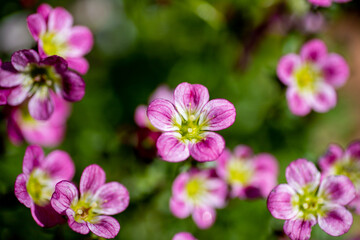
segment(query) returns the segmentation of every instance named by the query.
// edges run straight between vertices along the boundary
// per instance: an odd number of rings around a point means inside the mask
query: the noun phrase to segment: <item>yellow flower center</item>
[[[27,182],[26,189],[32,199],[37,205],[42,206],[48,204],[54,191],[54,186],[52,181],[49,175],[43,171],[39,169],[34,169],[31,173]]]
[[[305,64],[295,72],[295,80],[298,87],[301,91],[308,91],[313,92],[315,89],[315,85],[318,80],[322,77],[322,75],[320,71],[310,64]]]
[[[41,36],[40,37],[42,41],[43,45],[43,49],[44,51],[47,56],[57,55],[59,56],[63,56],[66,51],[68,47],[66,43],[63,39],[59,38],[59,34],[54,33],[50,32],[47,32]]]
[[[235,184],[246,185],[251,179],[253,175],[254,171],[252,167],[248,161],[244,159],[239,159],[235,158],[230,160],[227,166],[228,178],[228,182],[231,184]]]
[[[303,219],[308,220],[313,217],[315,217],[318,215],[323,215],[324,213],[323,207],[325,201],[324,196],[320,196],[318,195],[318,191],[317,189],[310,191],[306,186],[303,190],[303,193],[299,193],[295,194],[292,198],[292,205],[297,208],[298,208],[300,215]]]
[[[207,191],[204,180],[198,177],[194,177],[187,183],[185,188],[186,194],[188,198],[195,202],[197,202],[202,195]]]
[[[350,159],[345,159],[342,161],[338,161],[333,165],[333,169],[332,170],[334,175],[344,175],[348,177],[353,183],[355,185],[356,189],[360,189],[360,164],[357,160],[349,158]]]
[[[71,209],[75,212],[75,218],[74,216],[75,221],[80,223],[85,221],[86,222],[93,222],[93,221],[97,215],[96,210],[97,210],[99,205],[96,201],[90,200],[89,195],[88,197],[86,193],[85,195],[81,197],[79,201],[75,202],[71,205]]]

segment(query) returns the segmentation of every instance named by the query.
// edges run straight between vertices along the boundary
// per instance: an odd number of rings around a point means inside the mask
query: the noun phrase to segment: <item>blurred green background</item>
[[[272,153],[279,160],[280,168],[279,182],[285,182],[284,172],[288,163],[298,158],[306,158],[315,162],[326,150],[329,143],[335,142],[345,146],[360,135],[360,101],[359,97],[360,85],[360,53],[360,2],[355,0],[347,4],[334,4],[329,8],[313,8],[304,0],[88,0],[45,1],[53,6],[63,6],[73,14],[76,24],[89,26],[95,35],[95,46],[87,57],[90,63],[90,70],[84,77],[86,84],[86,95],[82,101],[74,104],[64,141],[58,148],[69,152],[77,166],[74,182],[78,183],[83,170],[88,164],[97,163],[106,171],[108,181],[119,181],[127,187],[130,193],[130,205],[124,212],[115,216],[120,221],[121,229],[116,239],[129,240],[170,240],[176,232],[189,231],[200,240],[220,239],[231,240],[270,239],[286,239],[282,233],[283,221],[274,219],[266,209],[266,200],[247,201],[236,199],[230,200],[227,207],[217,211],[218,215],[214,226],[207,230],[199,230],[190,218],[183,220],[173,217],[168,208],[172,182],[177,175],[188,163],[168,163],[158,159],[150,160],[139,156],[136,146],[136,126],[133,119],[136,106],[148,103],[148,98],[158,85],[165,84],[174,89],[180,82],[201,83],[209,89],[211,98],[226,98],[235,105],[237,112],[236,123],[221,133],[230,149],[241,143],[251,146],[255,153],[264,152]],[[346,58],[351,68],[351,77],[345,86],[338,91],[338,105],[326,114],[312,113],[305,117],[294,117],[288,109],[285,97],[285,88],[276,78],[276,65],[281,56],[290,52],[297,52],[304,42],[315,37],[323,39],[331,52],[338,52]],[[13,186],[17,175],[21,173],[23,156],[27,145],[14,146],[9,142],[6,132],[6,122],[2,114],[0,126],[0,239],[97,239],[92,235],[85,236],[75,233],[66,225],[48,229],[41,228],[33,220],[29,210],[15,198]],[[26,27],[26,16],[35,12],[37,7],[43,1],[29,0],[3,0],[0,9],[0,56],[3,61],[8,61],[13,51],[36,47]],[[359,234],[359,220],[357,216],[349,234],[338,238],[328,236],[317,226],[313,228],[312,239],[346,239]],[[48,153],[53,149],[44,149]]]

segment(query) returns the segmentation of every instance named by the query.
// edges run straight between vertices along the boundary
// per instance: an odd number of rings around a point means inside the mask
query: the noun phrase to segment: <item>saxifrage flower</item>
[[[187,232],[180,232],[176,234],[175,234],[173,238],[171,239],[174,240],[197,240],[191,233]]]

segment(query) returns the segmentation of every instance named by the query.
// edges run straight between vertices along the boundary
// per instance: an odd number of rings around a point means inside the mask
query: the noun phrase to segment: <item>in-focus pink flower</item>
[[[171,239],[174,240],[197,240],[191,233],[187,232],[180,232],[176,234],[175,234],[173,238]]]
[[[277,184],[278,166],[277,160],[271,155],[266,153],[262,153],[254,156],[250,147],[243,145],[238,145],[234,150],[233,154],[228,150],[226,148],[217,161],[217,174],[231,186],[231,197],[250,198],[267,197],[270,192]]]
[[[339,236],[347,232],[351,227],[353,220],[352,215],[344,206],[348,204],[355,196],[355,189],[351,181],[345,176],[330,176],[320,180],[320,173],[314,164],[304,159],[299,159],[289,164],[286,170],[286,177],[288,184],[281,184],[274,188],[268,197],[267,206],[272,215],[276,218],[286,220],[284,226],[284,232],[293,240],[305,240],[310,239],[312,226],[318,223],[321,229],[331,236]]]
[[[26,108],[12,108],[9,114],[7,121],[7,129],[8,135],[10,139],[13,144],[18,145],[25,141],[31,144],[39,145],[45,147],[54,147],[60,144],[63,140],[65,134],[67,117],[69,117],[71,108],[69,103],[64,100],[60,97],[53,93],[51,94],[54,104],[54,111],[50,118],[45,121],[41,121],[33,119],[29,114]]]
[[[175,180],[172,187],[172,196],[170,200],[170,210],[177,218],[186,218],[191,214],[194,221],[199,228],[204,229],[211,227],[215,221],[216,215],[215,208],[220,208],[224,207],[226,203],[227,187],[226,183],[215,175],[215,170],[202,170],[192,169],[188,172],[181,173]]]
[[[89,65],[87,61],[83,56],[92,50],[93,43],[93,36],[90,30],[84,26],[73,26],[73,17],[68,11],[61,7],[52,8],[47,4],[41,4],[37,10],[37,13],[28,16],[27,21],[29,30],[35,41],[38,41],[38,47],[41,57],[56,55],[65,58],[68,63],[70,68],[75,70],[84,75],[88,71]]]
[[[157,147],[159,155],[164,161],[177,162],[187,159],[190,155],[195,159],[199,161],[211,161],[217,159],[223,151],[225,147],[225,141],[219,134],[212,132],[227,128],[234,123],[236,114],[235,108],[232,103],[224,99],[214,99],[209,102],[209,93],[205,86],[198,84],[181,83],[176,88],[174,92],[174,102],[163,99],[156,99],[150,103],[147,112],[148,118],[153,126],[164,132],[157,140]]]
[[[115,218],[108,216],[117,214],[125,210],[129,203],[129,194],[126,188],[121,184],[117,182],[113,182],[105,183],[105,173],[102,168],[95,164],[85,167],[80,180],[80,197],[78,190],[73,183],[66,181],[62,181],[56,184],[55,191],[51,199],[51,204],[55,211],[59,213],[67,216],[69,226],[72,230],[81,234],[88,234],[90,230],[96,235],[105,238],[114,238],[118,233],[121,227]]]
[[[291,112],[296,115],[303,116],[308,114],[312,110],[319,112],[327,112],[337,104],[337,97],[335,89],[345,84],[349,75],[349,68],[345,60],[340,55],[333,53],[328,53],[327,48],[323,41],[316,39],[310,41],[303,45],[299,55],[293,54],[288,54],[282,57],[279,62],[277,68],[277,74],[279,78],[284,84],[288,86],[286,93],[288,104]]]
[[[74,72],[69,70],[67,63],[63,58],[57,56],[53,56],[41,59],[37,52],[33,50],[21,50],[14,53],[11,58],[11,62],[6,62],[1,65],[0,72],[0,87],[7,88],[11,91],[7,98],[7,104],[14,106],[18,106],[29,98],[28,107],[30,115],[37,120],[48,120],[54,111],[54,101],[51,95],[52,91],[66,100],[71,102],[80,101],[83,97],[85,93],[85,83],[81,76]]]
[[[42,227],[51,227],[56,225],[56,224],[64,222],[64,219],[51,207],[50,200],[55,188],[55,184],[62,180],[71,180],[75,172],[74,165],[70,156],[65,151],[55,150],[45,157],[42,149],[38,146],[29,146],[26,150],[23,162],[23,173],[18,176],[15,183],[15,194],[19,201],[27,207],[31,209],[31,213],[36,223]]]
[[[349,145],[345,151],[337,144],[331,144],[328,149],[328,150],[319,160],[319,165],[322,171],[322,176],[325,177],[333,175],[345,175],[351,180],[355,187],[356,191],[356,195],[355,199],[348,204],[353,208],[354,208],[356,213],[360,215],[360,141],[355,141]]]
[[[352,1],[350,0],[309,0],[310,3],[317,6],[326,7],[330,7],[333,2],[338,3],[344,3]]]

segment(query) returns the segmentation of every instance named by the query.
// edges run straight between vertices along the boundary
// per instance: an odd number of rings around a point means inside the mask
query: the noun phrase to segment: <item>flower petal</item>
[[[70,33],[68,40],[69,48],[69,52],[67,56],[72,57],[80,57],[88,53],[91,49],[93,45],[93,36],[91,32],[87,27],[83,26],[75,26],[71,28]]]
[[[97,222],[95,223],[87,223],[88,226],[91,231],[96,235],[105,238],[113,238],[118,234],[120,229],[120,225],[116,219],[112,217],[108,216],[99,216],[93,220]]]
[[[37,9],[37,13],[39,14],[47,21],[49,15],[52,9],[52,7],[48,4],[44,3],[40,5]]]
[[[172,185],[172,192],[173,196],[178,197],[176,198],[181,198],[185,190],[185,187],[190,178],[189,173],[185,172],[181,173],[177,176]]]
[[[335,144],[331,144],[328,149],[326,153],[322,156],[320,157],[319,162],[320,169],[321,169],[323,174],[327,175],[327,173],[335,162],[337,161],[341,161],[343,157],[344,152],[342,148],[339,145]]]
[[[97,191],[94,198],[98,199],[101,204],[100,208],[97,212],[101,214],[110,215],[118,214],[119,213],[123,211],[128,207],[129,203],[129,193],[127,189],[121,184],[117,182],[110,182],[101,186]]]
[[[185,232],[182,232],[175,234],[173,238],[171,239],[174,240],[197,240],[191,233]]]
[[[329,84],[335,87],[340,87],[344,85],[347,80],[349,76],[349,67],[347,63],[343,57],[337,54],[329,54],[323,66],[322,65],[322,70],[324,75],[325,81]]]
[[[304,187],[309,187],[309,190],[313,190],[319,186],[320,180],[320,173],[312,162],[308,161],[305,159],[298,159],[298,160],[291,162],[287,168],[286,169],[286,178],[289,185],[297,191],[301,192]]]
[[[0,89],[0,105],[6,105],[8,101],[7,100],[8,97],[11,92],[11,90],[9,89]]]
[[[254,166],[257,172],[268,172],[274,174],[272,175],[277,175],[278,173],[278,163],[276,159],[273,155],[265,153],[260,153],[262,154],[255,155],[253,160]]]
[[[175,217],[182,219],[188,217],[190,214],[192,209],[190,207],[187,203],[176,198],[175,197],[171,197],[170,202],[170,210]]]
[[[40,65],[51,66],[55,69],[57,73],[61,75],[66,71],[68,70],[68,65],[67,61],[63,58],[59,56],[54,55],[45,58],[40,61]]]
[[[215,160],[218,158],[225,148],[225,142],[222,136],[216,133],[212,132],[204,132],[202,135],[203,139],[197,143],[191,144],[190,149],[190,155],[195,159],[200,162],[211,161]]]
[[[300,55],[302,60],[320,64],[325,60],[326,60],[327,54],[327,48],[325,44],[322,40],[316,39],[312,40],[311,40],[304,44],[302,48],[301,47]]]
[[[252,149],[248,146],[244,145],[237,145],[234,149],[234,156],[238,158],[245,159],[251,158],[253,154],[253,153]]]
[[[18,175],[15,182],[15,188],[14,186],[15,191],[15,195],[19,201],[27,207],[30,208],[32,204],[32,200],[29,194],[28,194],[26,186],[27,182],[27,176],[23,173],[19,175]]]
[[[301,96],[294,87],[289,87],[286,92],[286,96],[288,104],[290,110],[294,115],[303,116],[308,115],[306,114],[310,113],[311,109],[305,98]]]
[[[74,184],[68,181],[65,180],[58,182],[55,187],[55,190],[52,196],[51,200],[51,204],[54,210],[60,214],[65,214],[66,210],[70,208],[72,202],[78,200],[78,191]]]
[[[26,175],[30,175],[30,174],[34,168],[41,167],[42,163],[43,165],[44,157],[44,153],[41,147],[32,145],[27,147],[23,160],[23,164],[22,169],[24,174],[25,173]]]
[[[336,106],[337,100],[337,96],[335,91],[333,87],[327,84],[323,83],[319,84],[317,88],[318,88],[316,93],[312,96],[311,101],[311,105],[314,110],[318,112],[326,112],[332,108]]]
[[[216,219],[216,213],[214,209],[206,206],[201,206],[203,207],[196,207],[192,215],[193,217],[193,219],[197,226],[201,229],[206,229],[212,226],[214,223]]]
[[[34,204],[31,208],[31,213],[33,217],[33,218],[38,225],[42,227],[53,227],[59,224],[66,222],[66,220],[58,213],[53,209],[50,203],[47,205],[43,206],[39,206]]]
[[[73,177],[75,173],[75,167],[73,162],[70,156],[67,152],[59,150],[55,150],[46,156],[43,166],[43,167],[52,178],[58,180],[68,180],[70,181]]]
[[[75,214],[73,210],[71,209],[67,209],[66,212],[66,214],[68,218],[68,224],[71,229],[76,232],[82,234],[88,234],[90,230],[86,222],[82,222],[80,223],[75,221],[74,216]]]
[[[360,161],[360,141],[355,141],[353,142],[347,147],[346,151],[346,155],[353,159],[353,160]]]
[[[173,90],[172,90],[166,85],[160,85],[160,86],[156,88],[155,92],[150,96],[149,101],[150,102],[154,100],[159,98],[167,100],[171,102],[173,101]]]
[[[186,160],[189,156],[190,155],[188,146],[183,142],[178,139],[182,136],[179,133],[171,132],[167,133],[163,133],[158,139],[156,144],[158,151],[158,153],[163,160],[171,162],[178,162]]]
[[[215,99],[210,101],[205,105],[201,111],[200,115],[199,124],[203,124],[206,125],[202,127],[203,130],[218,131],[227,128],[233,124],[235,120],[236,116],[236,111],[234,105],[230,102],[224,99]]]
[[[293,81],[293,75],[294,71],[297,67],[301,65],[301,60],[299,56],[295,54],[287,54],[280,59],[278,64],[277,67],[277,75],[283,84],[288,85],[292,83]]]
[[[38,90],[35,94],[29,101],[28,106],[29,113],[34,119],[39,120],[48,120],[52,114],[54,110],[54,104],[53,100],[50,95],[49,92],[44,92],[49,90],[45,89],[44,91],[42,90]]]
[[[194,114],[196,119],[204,105],[209,101],[209,95],[208,90],[205,86],[198,84],[190,84],[185,82],[178,85],[174,91],[174,98],[175,106],[178,112],[183,116],[185,120],[188,120],[189,113]]]
[[[19,73],[14,69],[11,66],[10,69],[6,69],[4,66],[8,66],[12,64],[8,63],[4,63],[3,66],[1,68],[0,71],[0,86],[3,87],[8,88],[17,86],[24,82],[24,81],[26,78],[27,77],[23,74]]]
[[[45,20],[41,14],[35,13],[36,14],[32,14],[27,17],[27,25],[30,33],[36,42],[37,41],[39,40],[39,36],[45,33],[46,29],[46,24]]]
[[[85,83],[81,76],[76,73],[71,71],[68,71],[63,74],[62,93],[63,98],[68,101],[73,102],[80,101],[83,97],[85,94]]]
[[[343,206],[337,205],[331,205],[333,206],[327,206],[330,208],[326,209],[326,212],[324,216],[318,216],[318,221],[320,228],[330,235],[333,236],[339,236],[349,231],[350,228],[353,222],[353,218],[351,213],[345,208]]]
[[[68,11],[61,7],[56,7],[49,13],[48,24],[48,31],[53,32],[59,32],[69,30],[73,24],[73,18],[71,14]]]
[[[11,59],[11,63],[16,70],[20,72],[22,72],[26,70],[29,64],[34,63],[38,63],[40,60],[40,58],[37,52],[31,49],[29,50],[23,50],[17,51],[12,55]]]
[[[330,7],[332,3],[332,0],[309,0],[309,2],[315,5],[323,7]]]
[[[179,127],[181,123],[181,118],[176,110],[174,106],[170,101],[163,99],[156,99],[150,103],[148,108],[147,109],[147,115],[152,125],[162,131],[174,131],[179,130]]]
[[[271,191],[268,197],[267,201],[267,205],[268,209],[273,216],[278,219],[291,219],[297,215],[298,214],[298,210],[292,206],[292,196],[296,194],[294,190],[290,185],[286,184],[280,184]]]
[[[297,240],[306,240],[310,239],[311,235],[312,225],[313,227],[316,223],[316,219],[305,220],[301,219],[293,219],[289,220],[286,220],[283,228],[285,233],[290,239]]]
[[[141,105],[137,107],[135,111],[134,119],[136,123],[139,127],[148,127],[149,120],[147,116],[147,107],[145,105]]]
[[[80,73],[81,74],[86,74],[89,68],[89,64],[87,60],[85,58],[81,57],[75,58],[67,57],[66,59],[68,63],[68,67]]]
[[[353,184],[348,177],[341,175],[337,175],[339,176],[330,176],[326,178],[321,182],[319,190],[319,195],[324,197],[326,200],[336,204],[345,205],[352,201],[355,197],[355,189]]]
[[[22,103],[28,96],[29,92],[29,88],[24,87],[21,85],[19,85],[19,86],[11,90],[10,95],[9,93],[8,98],[7,100],[8,104],[12,106],[16,106]]]
[[[104,185],[106,176],[104,170],[99,166],[95,164],[92,164],[85,168],[81,176],[80,183],[80,191],[81,195],[82,195],[88,192],[95,194],[98,189],[103,185]]]

